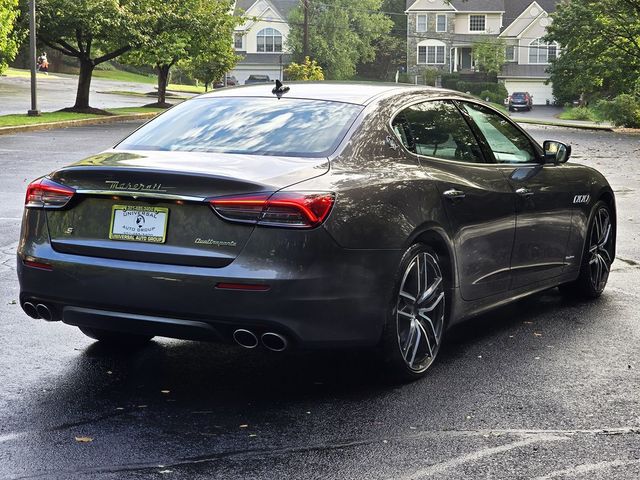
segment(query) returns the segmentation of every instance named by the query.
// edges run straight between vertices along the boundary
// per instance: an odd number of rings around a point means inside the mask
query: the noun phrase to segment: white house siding
[[[529,64],[529,46],[533,41],[546,35],[546,27],[550,25],[551,21],[547,14],[543,14],[538,18],[526,29],[521,33],[519,41],[519,64]]]

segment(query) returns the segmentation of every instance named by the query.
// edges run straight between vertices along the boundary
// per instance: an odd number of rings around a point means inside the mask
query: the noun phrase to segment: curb
[[[67,120],[56,122],[41,123],[37,124],[4,127],[0,127],[0,135],[18,133],[31,131],[48,130],[54,129],[89,125],[108,124],[126,121],[139,120],[147,120],[155,117],[159,113],[151,112],[148,113],[117,115],[94,118],[90,118],[74,120]]]
[[[616,129],[612,126],[607,126],[571,123],[572,122],[558,122],[530,119],[524,118],[510,117],[514,122],[518,123],[557,127],[570,128],[587,130],[602,131],[607,131],[612,132]]]

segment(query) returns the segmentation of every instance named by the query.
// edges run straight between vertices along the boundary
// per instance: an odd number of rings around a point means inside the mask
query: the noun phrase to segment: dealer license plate
[[[114,205],[112,209],[111,227],[109,235],[109,239],[153,243],[164,243],[166,239],[166,235],[169,212],[169,208],[144,206]]]

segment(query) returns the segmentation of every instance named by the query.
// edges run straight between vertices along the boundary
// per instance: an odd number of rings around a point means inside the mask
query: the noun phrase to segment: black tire
[[[130,348],[141,347],[147,344],[154,336],[129,334],[85,327],[78,327],[85,335],[100,342],[100,343],[110,347],[115,347]]]
[[[561,292],[570,296],[585,299],[596,299],[603,293],[607,283],[611,266],[613,261],[614,221],[609,204],[599,200],[593,208],[581,261],[579,277],[573,282],[559,286]]]
[[[422,378],[435,360],[441,346],[447,323],[446,280],[440,260],[436,252],[426,244],[418,243],[408,249],[403,256],[396,275],[385,328],[381,342],[381,349],[385,372],[393,382],[407,382]]]

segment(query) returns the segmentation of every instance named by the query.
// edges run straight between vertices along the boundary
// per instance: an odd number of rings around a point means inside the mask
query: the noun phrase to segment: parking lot
[[[431,372],[423,381],[395,387],[381,381],[367,352],[293,353],[282,355],[203,343],[158,339],[140,352],[112,354],[69,326],[28,319],[18,304],[15,258],[25,187],[33,178],[110,146],[138,125],[124,123],[0,136],[0,326],[0,479],[69,478],[370,479],[470,478],[583,479],[640,479],[640,154],[640,135],[527,126],[537,140],[554,139],[574,144],[574,161],[594,166],[607,176],[617,195],[619,225],[617,258],[606,292],[599,301],[584,303],[564,299],[555,288],[469,322],[452,331]]]

